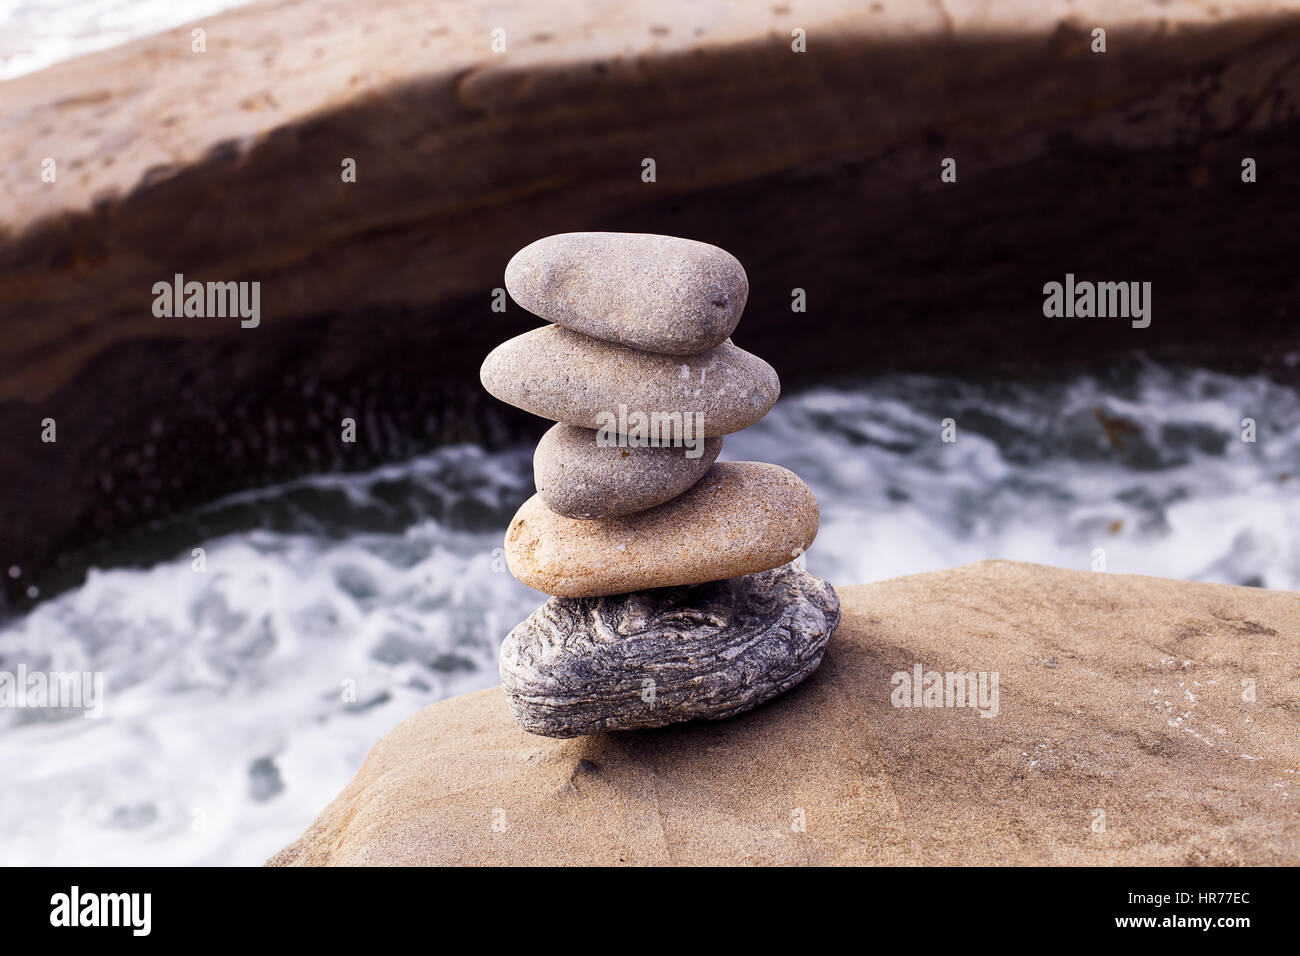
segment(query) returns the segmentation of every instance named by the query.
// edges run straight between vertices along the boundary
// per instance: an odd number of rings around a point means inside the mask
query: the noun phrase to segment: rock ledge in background
[[[992,561],[839,590],[844,616],[817,673],[789,693],[736,719],[561,741],[531,736],[513,722],[499,687],[434,704],[392,730],[373,750],[355,779],[271,865],[448,864],[1300,864],[1300,816],[1294,811],[1300,756],[1300,594]],[[892,676],[919,663],[927,670],[999,672],[998,715],[986,719],[973,709],[906,709],[891,705]],[[1255,681],[1255,702],[1241,699],[1244,679]]]
[[[531,424],[485,413],[473,371],[496,342],[538,324],[520,308],[489,311],[510,255],[539,236],[574,231],[636,231],[689,236],[731,250],[752,277],[739,347],[775,357],[787,385],[880,371],[976,371],[1128,355],[1134,351],[1294,376],[1299,235],[1282,211],[1296,205],[1300,83],[1300,1],[1233,0],[981,4],[836,0],[816,5],[626,0],[618,4],[453,0],[266,0],[205,18],[207,53],[191,52],[190,24],[0,84],[0,470],[12,489],[0,502],[0,568],[19,567],[20,577],[0,576],[0,612],[77,583],[87,565],[112,566],[123,539],[219,496],[315,472],[360,469],[453,442],[525,439]],[[1151,328],[1134,331],[1126,321],[1044,321],[1040,288],[1070,271],[1088,280],[1152,281],[1155,303]],[[262,323],[154,317],[152,286],[178,273],[194,281],[261,281]],[[807,291],[806,335],[790,333],[794,288]],[[1107,27],[1107,53],[1089,53],[1094,25]],[[354,445],[337,440],[344,416],[360,424]],[[1258,161],[1258,183],[1241,183],[1242,156]],[[942,158],[959,161],[957,183],[939,181]],[[58,421],[58,444],[39,441],[44,418]],[[189,550],[193,539],[155,548],[154,559]],[[807,30],[808,53],[791,52],[793,27]],[[508,53],[490,51],[496,27],[508,30]],[[58,159],[57,183],[41,181],[45,157]],[[657,160],[656,182],[641,181],[643,158]],[[357,160],[356,182],[342,181],[342,159]]]

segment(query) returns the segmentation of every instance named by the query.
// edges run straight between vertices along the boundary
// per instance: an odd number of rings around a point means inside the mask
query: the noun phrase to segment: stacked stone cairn
[[[481,383],[495,398],[557,423],[542,437],[533,459],[536,493],[516,513],[506,534],[505,561],[519,581],[553,597],[509,633],[500,653],[500,675],[514,718],[531,733],[563,737],[737,715],[793,687],[815,671],[841,614],[832,586],[803,570],[801,557],[817,534],[820,513],[812,492],[798,476],[774,464],[718,461],[723,436],[758,422],[780,395],[773,367],[729,341],[748,298],[747,276],[737,259],[716,246],[682,238],[626,233],[575,233],[549,236],[518,251],[506,268],[506,288],[519,305],[551,323],[506,341],[491,352],[481,368]]]

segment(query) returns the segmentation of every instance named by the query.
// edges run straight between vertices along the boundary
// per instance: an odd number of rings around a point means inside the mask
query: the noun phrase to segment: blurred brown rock
[[[0,375],[0,567],[21,566],[21,579],[0,578],[11,601],[32,581],[66,582],[112,538],[217,495],[315,470],[355,468],[452,440],[498,441],[529,426],[484,411],[473,369],[493,344],[534,324],[522,310],[490,311],[504,261],[534,238],[569,230],[670,232],[725,247],[746,265],[752,286],[737,345],[770,357],[791,386],[833,372],[984,369],[1149,351],[1217,361],[1282,362],[1295,343],[1297,233],[1278,211],[1295,195],[1300,22],[1294,2],[1079,3],[1059,22],[1039,4],[827,3],[813,12],[737,2],[667,12],[658,0],[594,6],[543,2],[488,8],[470,1],[292,2],[257,3],[205,19],[207,53],[191,53],[189,25],[0,84]],[[1153,326],[1136,332],[1123,323],[1043,321],[1041,283],[1066,272],[1154,282]],[[228,319],[155,319],[151,287],[178,272],[198,281],[261,281],[263,320],[255,330]],[[355,447],[337,441],[342,416],[362,422]],[[1108,29],[1108,53],[1088,53],[1094,20]],[[1258,160],[1259,182],[1240,182],[1242,156]],[[40,443],[40,421],[58,421],[58,445]],[[939,182],[944,157],[958,160],[957,183]],[[791,317],[794,288],[806,290],[808,313]],[[792,29],[806,30],[807,53],[791,51]],[[56,159],[57,181],[41,181],[43,159]],[[490,49],[495,27],[506,29],[506,53]],[[642,181],[642,159],[656,160],[656,181]],[[356,160],[356,182],[343,182],[344,160]]]

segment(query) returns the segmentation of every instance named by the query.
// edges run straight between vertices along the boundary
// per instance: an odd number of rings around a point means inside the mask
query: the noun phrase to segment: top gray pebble
[[[513,299],[525,309],[553,323],[604,340],[645,351],[679,355],[701,353],[725,341],[737,325],[747,300],[749,282],[739,261],[721,248],[694,240],[653,234],[582,232],[553,235],[536,241],[517,252],[506,267],[505,285]]]

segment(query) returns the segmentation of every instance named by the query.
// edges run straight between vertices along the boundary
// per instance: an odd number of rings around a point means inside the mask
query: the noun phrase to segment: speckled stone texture
[[[627,515],[660,505],[683,493],[701,479],[721,452],[723,438],[698,439],[693,450],[682,446],[646,447],[622,447],[598,444],[598,432],[559,424],[546,431],[534,454],[534,476],[537,493],[549,509],[567,518],[586,519]],[[698,457],[688,457],[691,451],[698,452]]]
[[[781,568],[701,585],[640,591],[611,597],[578,599],[552,598],[508,635],[500,655],[500,674],[512,715],[528,732],[553,738],[625,729],[658,727],[700,718],[719,719],[742,713],[797,685],[815,671],[840,618],[840,603],[831,585],[790,565]]]
[[[553,596],[586,597],[697,583],[758,572],[786,564],[804,552],[816,537],[820,512],[811,490],[797,475],[776,465],[753,462],[718,462],[686,493],[653,509],[618,518],[576,520],[553,513],[536,494],[517,511],[505,536],[505,557],[510,570],[523,584]]]
[[[528,734],[514,719],[499,687],[433,703],[383,736],[354,778],[295,842],[270,860],[274,865],[589,865],[1296,866],[1300,859],[1295,768],[1300,767],[1300,598],[1299,593],[989,561],[952,569],[837,589],[843,617],[818,669],[805,682],[736,720],[690,722],[656,730],[555,739]],[[892,675],[911,672],[918,662],[937,671],[1000,672],[1000,711],[984,720],[970,708],[895,708]],[[487,821],[505,807],[509,832],[493,832]],[[1245,678],[1261,689],[1256,703],[1242,701]],[[791,828],[793,808],[805,810],[806,830]],[[1097,807],[1107,812],[1104,832],[1092,828]]]
[[[776,373],[768,363],[728,342],[693,356],[672,356],[638,351],[552,325],[517,336],[496,347],[486,358],[479,373],[483,385],[495,398],[544,418],[583,428],[599,428],[598,414],[617,414],[620,405],[646,415],[677,413],[702,415],[704,436],[711,437],[735,432],[760,420],[777,400],[781,387]]]
[[[505,273],[506,288],[517,303],[548,321],[605,340],[648,351],[675,354],[695,354],[725,342],[738,323],[747,300],[748,284],[744,269],[733,255],[715,246],[686,238],[632,233],[580,232],[548,236],[524,247],[510,260]]]

